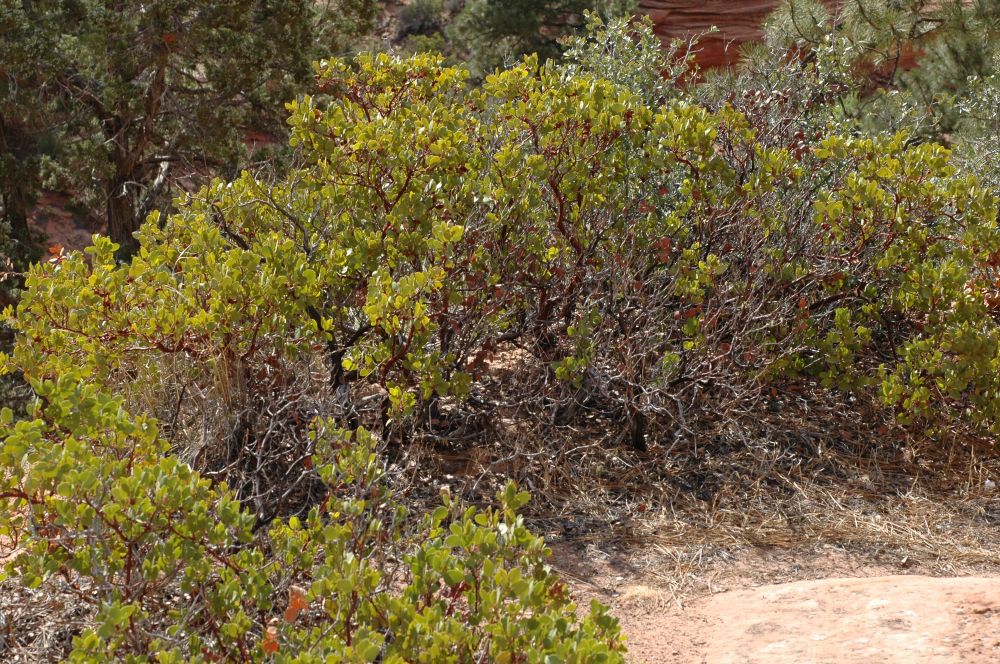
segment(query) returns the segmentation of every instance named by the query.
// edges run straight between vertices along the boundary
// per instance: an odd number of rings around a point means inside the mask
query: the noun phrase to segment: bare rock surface
[[[556,546],[555,564],[571,585],[581,608],[595,598],[608,605],[619,620],[629,649],[627,660],[633,664],[983,664],[1000,662],[1000,576],[991,576],[992,568],[970,569],[949,566],[951,575],[940,576],[942,569],[911,560],[896,565],[828,550],[779,552],[750,550],[694,568],[683,565],[671,569],[669,559],[638,560],[592,547]],[[917,566],[900,576],[900,567]]]
[[[705,34],[714,27],[718,31],[707,35],[699,42],[697,59],[704,68],[730,64],[737,59],[740,45],[746,42],[759,40],[762,35],[761,27],[766,17],[780,4],[781,0],[639,0],[640,10],[652,18],[657,33],[665,43],[675,38],[685,39],[692,36]],[[830,0],[829,4],[835,4],[835,0]]]
[[[698,60],[702,66],[711,67],[732,63],[736,58],[740,43],[761,39],[761,26],[766,16],[778,6],[781,0],[750,0],[735,2],[731,0],[640,0],[640,10],[652,18],[657,33],[665,43],[675,38],[685,38],[706,33],[714,27],[718,32],[705,36],[699,44]]]
[[[700,612],[708,624],[705,652],[701,661],[716,664],[851,663],[878,662],[882,664],[1000,662],[1000,580],[984,578],[934,578],[922,576],[891,576],[875,578],[802,581],[714,595]]]

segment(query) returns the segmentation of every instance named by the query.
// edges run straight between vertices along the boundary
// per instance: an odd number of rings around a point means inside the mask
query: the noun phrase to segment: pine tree
[[[992,74],[994,56],[1000,45],[1000,0],[845,0],[830,8],[831,3],[818,0],[787,0],[767,23],[768,41],[797,47],[807,52],[834,41],[842,58],[853,67],[856,79],[852,102],[854,115],[874,129],[890,124],[892,129],[915,120],[914,110],[930,118],[933,138],[947,138],[961,118],[960,108],[977,81]]]
[[[241,130],[256,123],[279,129],[282,125],[283,105],[311,77],[310,60],[342,51],[349,39],[371,28],[376,8],[375,0],[341,0],[320,5],[309,0],[155,0],[140,2],[132,0],[3,0],[4,99],[0,101],[4,135],[2,158],[5,214],[20,225],[38,175],[39,145],[31,136],[50,135],[59,151],[50,159],[56,172],[81,198],[91,191],[92,201],[103,205],[110,235],[126,257],[137,248],[132,234],[160,201],[177,175],[235,170],[242,156]]]

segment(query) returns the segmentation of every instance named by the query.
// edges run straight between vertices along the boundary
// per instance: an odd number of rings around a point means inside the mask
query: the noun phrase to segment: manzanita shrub
[[[102,239],[84,256],[34,268],[14,324],[22,334],[10,361],[30,378],[52,378],[69,366],[163,421],[176,450],[233,480],[241,499],[258,499],[261,472],[281,491],[303,472],[309,449],[304,423],[317,414],[348,418],[360,399],[385,395],[380,425],[405,421],[445,398],[462,400],[489,371],[491,357],[508,347],[526,349],[556,380],[540,381],[520,401],[555,404],[557,422],[571,416],[579,400],[597,401],[629,422],[634,444],[643,446],[648,421],[667,428],[683,425],[685,408],[732,403],[760,391],[769,380],[813,376],[833,387],[874,392],[905,420],[997,430],[997,331],[992,312],[998,243],[993,196],[953,167],[948,151],[932,144],[909,146],[905,136],[857,138],[822,131],[814,122],[774,121],[770,110],[790,104],[780,89],[707,110],[682,99],[651,107],[650,94],[576,64],[540,66],[530,58],[470,88],[466,71],[429,54],[402,59],[382,54],[319,64],[317,93],[288,107],[300,164],[280,182],[266,182],[248,173],[231,183],[218,182],[191,196],[168,219],[153,215],[140,233],[141,250],[129,266],[116,264],[113,245]]]
[[[544,564],[549,552],[515,512],[528,498],[509,484],[499,495],[497,510],[462,509],[443,493],[444,503],[431,514],[414,522],[386,488],[384,468],[374,453],[375,438],[363,429],[348,433],[325,421],[314,421],[309,433],[316,446],[316,468],[328,490],[306,518],[273,521],[266,535],[253,535],[255,517],[243,508],[223,483],[214,485],[168,452],[154,419],[128,414],[120,398],[106,395],[71,373],[56,380],[33,383],[38,396],[29,418],[16,422],[5,408],[0,435],[0,531],[14,555],[4,570],[34,588],[62,577],[70,591],[97,610],[94,624],[74,638],[69,661],[186,662],[190,661],[363,662],[623,662],[617,622],[595,603],[586,619],[578,620],[566,588]]]

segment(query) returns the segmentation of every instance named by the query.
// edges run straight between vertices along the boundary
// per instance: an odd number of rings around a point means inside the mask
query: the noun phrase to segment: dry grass
[[[60,661],[68,655],[72,646],[72,639],[92,623],[94,617],[92,607],[79,601],[78,597],[66,587],[62,580],[54,579],[38,590],[25,588],[14,580],[8,579],[0,583],[0,661],[11,664],[34,664],[42,662]]]
[[[724,418],[715,412],[687,425],[698,434],[681,439],[662,431],[645,453],[620,445],[620,424],[593,412],[574,426],[555,427],[543,417],[527,417],[523,408],[511,408],[497,426],[471,444],[427,442],[408,451],[408,466],[421,470],[406,477],[411,495],[421,495],[414,485],[425,485],[431,497],[440,483],[459,489],[469,500],[489,502],[491,493],[509,478],[533,491],[530,519],[553,542],[613,553],[628,567],[655,578],[679,600],[712,589],[712,579],[737,560],[768,550],[806,557],[822,551],[842,552],[874,568],[941,575],[1000,574],[1000,492],[990,482],[1000,483],[1000,459],[990,441],[935,443],[894,423],[890,414],[857,399],[811,386],[791,386],[743,408],[731,408]],[[561,564],[562,570],[585,581],[589,572]]]

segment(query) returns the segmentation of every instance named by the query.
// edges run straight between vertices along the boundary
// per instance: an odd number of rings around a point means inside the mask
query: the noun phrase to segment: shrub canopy
[[[784,104],[781,93],[711,110],[681,100],[654,107],[629,88],[580,69],[526,62],[490,76],[478,89],[467,86],[467,72],[427,54],[406,59],[364,55],[351,65],[335,60],[319,65],[320,94],[291,103],[292,142],[302,153],[301,163],[281,181],[268,183],[246,173],[230,184],[219,181],[189,197],[174,216],[152,215],[140,234],[142,248],[130,265],[117,265],[112,243],[99,239],[89,254],[34,268],[16,321],[22,339],[9,362],[34,379],[52,378],[71,365],[103,389],[123,392],[166,421],[195,390],[237,409],[302,380],[301,366],[322,361],[326,369],[309,372],[305,391],[325,387],[349,396],[375,385],[387,395],[385,418],[402,421],[443,398],[462,399],[490,374],[489,359],[506,347],[519,346],[552,370],[558,390],[599,390],[632,420],[677,418],[676,401],[707,389],[735,398],[772,380],[811,377],[837,388],[878,391],[903,420],[939,424],[955,420],[988,432],[998,427],[993,277],[998,247],[994,198],[935,144],[910,145],[905,135],[861,138],[830,134],[807,123],[770,125],[766,107]]]

